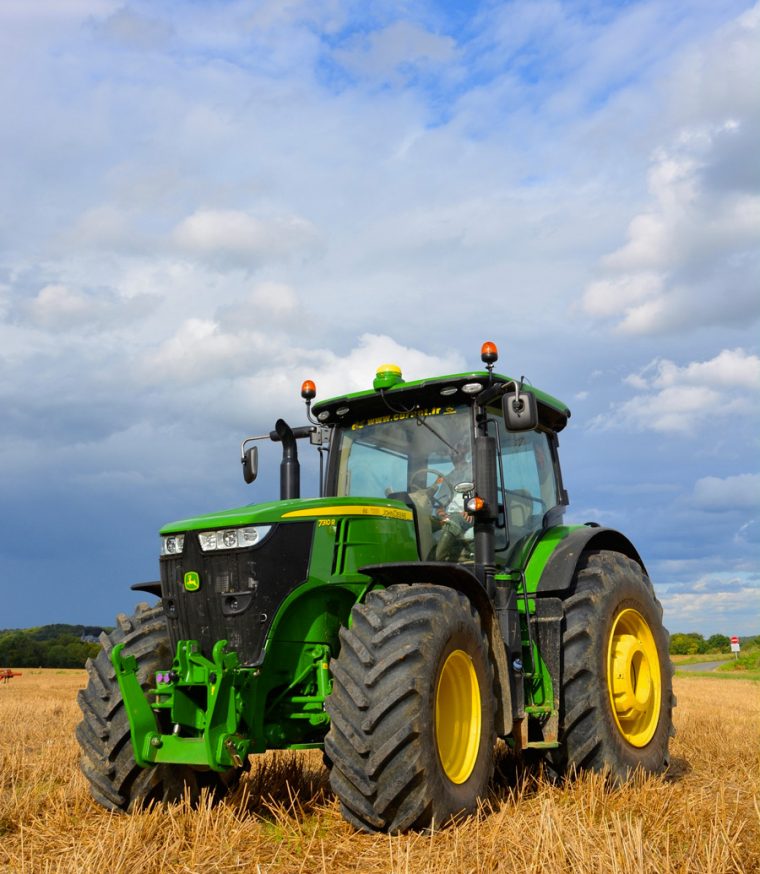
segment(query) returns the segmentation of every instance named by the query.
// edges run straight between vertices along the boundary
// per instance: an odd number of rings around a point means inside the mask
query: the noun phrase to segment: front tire
[[[474,811],[492,776],[495,738],[493,676],[488,645],[477,613],[466,596],[446,588],[423,583],[371,592],[364,603],[353,607],[351,627],[340,630],[341,652],[332,662],[333,689],[326,705],[332,723],[325,741],[325,752],[332,763],[330,781],[346,819],[362,830],[394,832],[443,824],[453,816]]]
[[[549,754],[550,768],[562,775],[585,769],[608,773],[616,784],[624,783],[637,770],[660,774],[669,764],[669,740],[674,732],[672,724],[673,693],[668,634],[662,624],[662,611],[650,581],[638,563],[620,553],[601,551],[586,554],[579,565],[571,595],[565,600],[562,651],[562,681],[560,711],[560,748]]]
[[[205,789],[218,800],[238,783],[241,771],[235,769],[222,773],[209,770],[199,770],[187,765],[159,765],[143,769],[135,762],[126,711],[109,655],[114,645],[125,643],[123,654],[136,656],[138,666],[138,680],[144,691],[152,686],[156,670],[164,669],[171,665],[172,657],[164,613],[160,604],[153,607],[141,602],[133,616],[118,614],[115,628],[110,634],[102,633],[100,640],[102,647],[96,658],[87,660],[88,686],[78,693],[78,702],[84,717],[75,730],[81,751],[80,767],[88,781],[91,795],[100,804],[108,809],[130,811],[137,806],[157,802],[167,803],[181,800],[187,792],[192,803],[199,801],[201,790]]]

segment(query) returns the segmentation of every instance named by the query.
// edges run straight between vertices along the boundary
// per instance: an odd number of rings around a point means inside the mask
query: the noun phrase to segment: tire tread
[[[412,828],[424,828],[456,811],[446,811],[433,789],[424,759],[425,718],[432,719],[432,713],[425,713],[423,677],[432,642],[444,627],[474,627],[487,661],[489,687],[493,690],[493,670],[487,657],[488,645],[477,613],[467,597],[448,588],[427,584],[418,584],[371,591],[353,610],[351,627],[340,631],[341,651],[332,661],[333,690],[325,705],[332,721],[325,743],[325,752],[332,763],[331,786],[340,800],[344,818],[362,830],[396,832]],[[491,725],[491,748],[494,741]]]

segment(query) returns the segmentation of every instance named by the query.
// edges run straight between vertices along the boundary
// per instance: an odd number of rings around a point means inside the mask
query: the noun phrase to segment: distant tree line
[[[84,666],[87,658],[96,656],[100,648],[97,641],[100,634],[104,629],[99,626],[91,626],[59,624],[27,629],[0,630],[0,667],[14,668],[27,667],[79,668]]]
[[[0,668],[36,667],[73,668],[83,667],[88,657],[96,657],[100,647],[97,641],[101,632],[109,629],[97,626],[54,624],[28,629],[0,630]],[[676,655],[687,655],[717,653],[730,653],[730,637],[716,633],[705,639],[701,633],[672,633],[670,640],[670,653]],[[741,637],[740,642],[742,650],[760,648],[760,635],[752,637]]]
[[[715,634],[706,639],[700,633],[675,633],[670,636],[670,653],[674,655],[686,655],[716,653],[729,653],[731,649],[729,636],[719,634]],[[760,647],[760,635],[752,637],[740,637],[740,645],[742,649]]]

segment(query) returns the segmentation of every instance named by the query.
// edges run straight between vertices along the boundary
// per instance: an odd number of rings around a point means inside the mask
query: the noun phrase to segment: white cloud
[[[583,298],[583,304],[586,312],[595,317],[608,317],[616,315],[622,307],[630,307],[649,297],[659,294],[662,288],[663,282],[662,277],[652,273],[643,272],[639,274],[608,278],[592,282],[585,291]]]
[[[687,591],[659,594],[664,610],[664,620],[671,633],[697,630],[704,634],[718,633],[733,634],[757,634],[757,618],[760,614],[760,585],[753,585],[745,576],[715,575],[707,580],[698,580]]]
[[[760,525],[758,519],[751,519],[747,522],[742,524],[736,532],[734,536],[734,543],[740,546],[753,545],[753,549],[760,545]]]
[[[86,210],[72,226],[62,233],[63,246],[85,249],[103,250],[108,249],[127,250],[138,244],[138,236],[133,229],[131,218],[125,211],[112,204],[103,204]]]
[[[101,22],[95,31],[113,44],[126,48],[143,51],[157,50],[166,46],[172,34],[172,27],[167,23],[159,19],[141,15],[126,6],[120,8]]]
[[[650,179],[650,189],[655,201],[651,211],[637,216],[629,223],[627,243],[603,260],[604,277],[589,284],[583,296],[584,310],[595,318],[613,319],[621,332],[631,334],[653,334],[716,323],[730,324],[760,318],[760,298],[756,295],[753,280],[760,265],[757,252],[760,247],[760,196],[749,192],[715,191],[705,182],[706,161],[678,160],[663,152],[656,156]],[[707,137],[712,148],[716,140],[714,134]]]
[[[401,81],[416,68],[431,65],[440,65],[451,61],[455,55],[456,43],[451,37],[437,35],[409,21],[399,20],[383,28],[364,35],[357,35],[343,47],[335,51],[334,56],[346,69],[363,76],[394,79]]]
[[[760,273],[760,175],[751,154],[760,128],[760,104],[751,97],[752,83],[760,80],[760,17],[756,8],[718,32],[712,41],[686,56],[667,85],[679,128],[652,152],[648,181],[649,203],[629,221],[626,242],[599,262],[600,277],[587,285],[581,305],[592,318],[611,321],[617,330],[628,335],[661,334],[707,326],[748,324],[760,320],[760,297],[757,293],[757,278]]]
[[[693,504],[702,509],[718,511],[727,510],[740,510],[760,508],[760,474],[746,473],[722,478],[711,476],[701,478],[695,484],[693,492]]]
[[[738,349],[724,350],[712,359],[680,366],[667,359],[656,359],[640,371],[625,378],[624,382],[641,393],[626,401],[613,405],[608,413],[596,417],[592,422],[592,428],[631,427],[640,430],[694,434],[695,424],[706,420],[722,423],[734,415],[751,413],[755,408],[751,393],[760,387],[760,357]]]
[[[270,282],[264,282],[256,286],[251,295],[251,301],[254,307],[262,309],[272,315],[279,317],[289,316],[295,312],[297,307],[297,297],[293,289],[284,283]]]
[[[121,297],[108,290],[84,292],[60,283],[53,283],[43,287],[34,298],[19,306],[19,310],[32,325],[53,333],[69,331],[78,328],[87,328],[103,330],[118,328],[140,319],[150,310],[156,299],[150,294],[137,294],[131,297]]]
[[[698,387],[760,389],[760,359],[757,355],[749,354],[741,348],[730,350],[723,350],[712,359],[702,362],[692,362],[682,367],[667,359],[657,359],[638,372],[625,380],[636,387],[664,389],[669,387],[690,386]]]
[[[410,381],[432,375],[461,372],[465,369],[465,359],[459,351],[454,349],[442,354],[433,354],[399,343],[390,336],[383,334],[364,333],[358,339],[358,345],[344,357],[325,351],[320,354],[321,361],[315,371],[320,382],[320,398],[371,388],[377,367],[385,363],[394,363],[400,366],[405,380]]]
[[[91,306],[84,296],[60,284],[54,284],[43,287],[38,294],[29,304],[29,313],[33,321],[40,325],[55,328],[60,327],[64,328],[87,317],[91,311]]]
[[[282,258],[294,253],[312,248],[316,239],[315,227],[308,221],[295,215],[262,219],[239,210],[209,209],[199,209],[181,221],[173,232],[173,237],[180,249],[190,254],[231,259],[234,263],[257,264],[263,261]]]
[[[191,386],[210,382],[220,377],[231,379],[243,373],[254,364],[257,356],[267,345],[263,336],[254,332],[239,334],[222,332],[215,321],[190,317],[182,322],[173,337],[164,341],[156,351],[147,355],[140,366],[145,380],[166,386]]]
[[[217,308],[213,317],[222,332],[236,335],[247,332],[265,332],[271,334],[275,332],[279,338],[281,332],[288,333],[294,326],[306,320],[306,314],[300,305],[298,296],[293,287],[285,283],[272,281],[264,281],[256,284],[241,296]]]
[[[298,343],[284,329],[276,311],[272,321],[260,320],[254,327],[250,321],[188,319],[181,323],[172,337],[166,340],[155,350],[146,350],[137,367],[138,386],[160,394],[159,410],[154,413],[158,420],[172,420],[197,416],[206,421],[200,428],[242,430],[249,427],[252,414],[259,423],[270,423],[279,415],[303,417],[300,384],[308,377],[316,382],[319,399],[371,388],[376,369],[381,364],[391,362],[401,366],[405,380],[410,380],[432,375],[459,372],[466,366],[459,352],[436,355],[400,343],[388,335],[366,333],[360,336],[351,350],[340,353],[311,344],[304,337]],[[260,287],[253,294],[263,294]]]
[[[285,346],[270,338],[270,348],[256,372],[250,376],[242,376],[236,386],[234,394],[240,398],[255,398],[258,411],[270,417],[287,413],[302,417],[302,403],[299,392],[302,381],[307,378],[314,380],[317,387],[317,400],[370,389],[378,366],[384,363],[397,363],[401,368],[405,379],[409,381],[432,375],[461,372],[465,366],[462,356],[456,350],[438,356],[400,343],[388,335],[367,333],[360,335],[355,346],[341,355],[329,349],[311,347],[305,344]]]

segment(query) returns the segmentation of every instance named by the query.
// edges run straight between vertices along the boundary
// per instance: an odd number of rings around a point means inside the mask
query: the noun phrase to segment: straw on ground
[[[501,755],[492,796],[479,815],[436,833],[393,836],[356,834],[342,819],[328,788],[320,753],[270,754],[253,760],[253,771],[234,795],[218,806],[154,808],[132,816],[110,814],[93,803],[79,770],[74,728],[80,717],[75,698],[86,677],[83,671],[24,671],[23,678],[0,689],[0,872],[105,872],[109,874],[215,872],[332,872],[385,872],[389,874],[458,874],[462,872],[657,872],[760,872],[760,683],[727,684],[716,679],[676,678],[678,736],[672,742],[673,765],[667,777],[641,779],[621,790],[610,790],[598,776],[586,775],[570,785],[552,786],[534,770],[518,767],[510,756]]]

